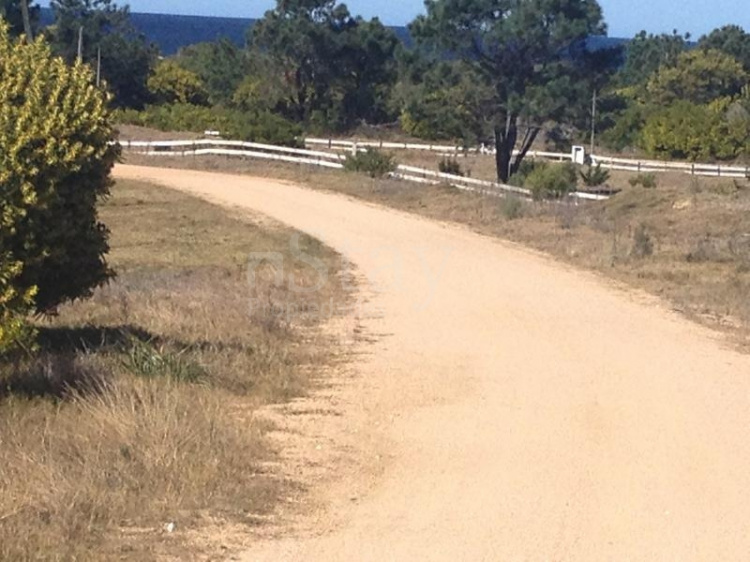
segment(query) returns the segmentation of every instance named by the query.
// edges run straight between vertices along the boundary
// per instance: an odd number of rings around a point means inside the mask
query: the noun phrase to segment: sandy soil
[[[340,437],[355,449],[353,462],[317,491],[328,507],[310,512],[307,525],[274,540],[262,541],[239,559],[250,561],[480,561],[745,561],[750,551],[750,381],[750,358],[725,348],[717,335],[685,321],[654,299],[618,288],[594,275],[578,272],[532,252],[451,226],[333,195],[271,180],[189,171],[119,166],[116,177],[144,179],[190,192],[223,204],[258,211],[312,234],[345,254],[366,278],[368,299],[361,301],[360,319],[368,333],[378,336],[357,359],[357,376],[341,405]],[[320,435],[318,443],[340,438]]]

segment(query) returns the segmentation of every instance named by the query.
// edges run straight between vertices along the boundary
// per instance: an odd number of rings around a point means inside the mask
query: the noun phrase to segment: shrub
[[[575,166],[571,163],[555,164],[537,165],[531,173],[526,178],[524,185],[526,188],[530,189],[535,200],[550,199],[558,199],[575,190],[577,182],[577,174]]]
[[[610,172],[601,168],[601,164],[598,163],[595,167],[590,165],[579,173],[580,176],[584,183],[588,187],[597,187],[606,183],[610,177]]]
[[[524,187],[526,179],[532,172],[538,168],[547,166],[547,162],[543,161],[538,161],[530,159],[523,159],[516,173],[509,178],[508,182],[509,184],[517,187]]]
[[[94,288],[106,282],[112,274],[104,259],[108,246],[108,231],[98,220],[96,205],[99,199],[107,195],[111,184],[110,171],[117,157],[117,148],[108,144],[114,137],[105,93],[94,87],[90,69],[83,65],[68,66],[59,58],[54,58],[43,38],[31,43],[10,40],[6,24],[0,24],[0,246],[3,252],[0,262],[0,349],[5,348],[25,331],[22,320],[33,304],[38,312],[46,312],[66,301],[90,296]]]
[[[442,173],[464,177],[465,173],[456,158],[450,157],[444,157],[438,164],[439,171]]]
[[[29,288],[24,291],[15,287],[15,282],[22,268],[22,264],[18,262],[13,262],[7,254],[0,257],[0,357],[5,356],[11,352],[26,346],[31,342],[33,333],[25,320],[27,312],[33,307],[33,298],[36,288]]]
[[[730,98],[716,100],[709,105],[700,105],[684,101],[679,101],[649,117],[646,121],[642,133],[642,147],[650,154],[657,157],[697,160],[720,159],[732,159],[747,151],[747,140],[750,135],[750,121],[739,106],[735,106]]]
[[[148,88],[156,103],[184,103],[198,105],[206,105],[208,101],[208,95],[199,76],[192,72],[183,68],[173,60],[168,59],[160,62],[148,80]]]
[[[628,179],[628,183],[633,187],[640,186],[651,189],[657,187],[658,183],[657,178],[655,173],[642,173]]]
[[[289,146],[300,146],[298,137],[302,131],[298,126],[279,116],[266,111],[249,112],[219,107],[206,107],[179,103],[175,104],[151,106],[140,112],[130,111],[120,111],[117,115],[118,121],[125,124],[131,124],[154,128],[165,131],[188,131],[201,133],[207,130],[219,130],[224,138]]]
[[[375,178],[383,177],[396,170],[396,164],[394,158],[375,149],[371,148],[367,148],[367,150],[348,157],[344,164],[346,170],[356,172],[367,173],[370,177]]]

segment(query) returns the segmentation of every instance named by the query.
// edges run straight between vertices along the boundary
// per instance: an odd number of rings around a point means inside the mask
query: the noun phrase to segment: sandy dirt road
[[[251,561],[525,561],[666,562],[750,560],[750,358],[727,349],[714,335],[685,321],[648,297],[623,291],[591,275],[572,270],[533,253],[453,227],[336,196],[268,180],[196,172],[120,166],[116,177],[148,179],[229,205],[253,209],[312,234],[344,253],[366,277],[374,294],[366,304],[369,328],[382,335],[357,366],[367,389],[352,416],[352,426],[378,435],[369,441],[387,449],[391,461],[366,495],[349,505],[332,501],[336,517],[320,515],[317,531],[261,543],[241,559]]]

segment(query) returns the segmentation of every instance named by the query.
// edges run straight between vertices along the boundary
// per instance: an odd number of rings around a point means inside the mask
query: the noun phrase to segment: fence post
[[[717,168],[717,177],[721,177],[721,165],[718,165]]]
[[[691,175],[695,176],[695,164],[693,163],[691,163]]]
[[[640,174],[641,170],[641,163],[642,162],[638,161],[637,166],[637,170]]]

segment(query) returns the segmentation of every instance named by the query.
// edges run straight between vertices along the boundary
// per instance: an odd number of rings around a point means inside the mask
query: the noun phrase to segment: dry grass
[[[750,346],[750,215],[750,185],[746,181],[715,178],[695,178],[679,173],[657,174],[658,185],[654,188],[632,187],[629,182],[633,175],[625,172],[614,172],[608,184],[623,191],[606,202],[576,205],[569,203],[532,203],[467,193],[445,186],[429,186],[390,180],[373,180],[367,177],[300,166],[262,163],[217,157],[188,162],[171,159],[154,160],[143,157],[130,157],[133,162],[163,166],[186,166],[281,178],[379,203],[436,219],[462,223],[481,233],[518,242],[582,267],[594,270],[667,299],[676,309],[697,320],[730,333],[742,347]],[[400,160],[437,169],[438,156],[417,152],[401,153]],[[491,156],[484,156],[482,163],[485,175],[492,169]],[[641,251],[645,236],[652,247],[652,254]]]
[[[185,140],[193,140],[203,138],[202,134],[190,132],[167,132],[145,127],[134,125],[121,125],[116,126],[119,132],[119,139],[123,141],[162,141]]]
[[[182,549],[182,530],[193,530],[209,517],[252,525],[271,512],[289,484],[265,468],[274,455],[262,436],[269,427],[253,415],[257,406],[300,396],[335,358],[331,345],[319,328],[326,318],[315,313],[320,306],[344,308],[349,300],[342,283],[343,270],[340,256],[309,237],[300,237],[300,249],[326,263],[330,281],[314,295],[271,284],[271,271],[260,270],[256,288],[249,287],[245,271],[250,252],[280,252],[286,270],[302,284],[317,281],[316,274],[297,261],[290,245],[295,232],[240,216],[177,192],[138,183],[120,183],[101,212],[112,231],[111,261],[120,276],[89,301],[63,307],[58,318],[40,325],[41,357],[0,370],[5,382],[0,397],[0,560],[147,560],[166,553],[184,560],[193,555]],[[178,531],[168,534],[162,527],[173,521]]]

